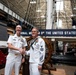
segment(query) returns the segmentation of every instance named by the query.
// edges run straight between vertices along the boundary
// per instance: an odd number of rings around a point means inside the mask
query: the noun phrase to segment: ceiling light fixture
[[[37,10],[35,11],[37,12],[41,12],[41,10],[39,9]]]
[[[30,4],[36,4],[36,1],[30,1]]]
[[[76,7],[74,7],[73,10],[76,10]]]
[[[76,15],[76,14],[72,14],[71,17],[75,17]]]
[[[44,14],[43,16],[42,14],[41,18],[45,18]]]

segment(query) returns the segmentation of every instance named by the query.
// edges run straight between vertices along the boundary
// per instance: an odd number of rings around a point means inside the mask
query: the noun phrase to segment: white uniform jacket
[[[7,42],[8,43],[10,43],[14,46],[18,48],[21,48],[27,46],[27,44],[26,39],[21,36],[19,37],[15,34],[13,37],[11,34]],[[20,55],[20,52],[16,50],[9,49],[9,53],[16,54],[14,53],[19,53]]]
[[[26,51],[26,55],[29,55],[30,57],[29,62],[32,63],[37,63],[38,65],[42,65],[44,61],[45,55],[45,44],[44,40],[40,37],[37,37],[37,39],[32,45],[31,47],[30,45],[30,50],[28,51]],[[29,42],[32,43],[32,42],[33,41]]]
[[[9,55],[8,53],[6,60],[7,58],[5,70],[5,75],[11,75],[11,72],[14,66],[15,70],[14,68],[15,72],[15,75],[19,75],[19,71],[21,63],[22,56],[20,52],[16,50],[12,49],[9,49]],[[26,38],[25,40],[22,36],[18,37],[16,34],[13,36],[11,35],[8,39],[7,43],[11,43],[12,45],[18,48],[21,48],[27,46]]]

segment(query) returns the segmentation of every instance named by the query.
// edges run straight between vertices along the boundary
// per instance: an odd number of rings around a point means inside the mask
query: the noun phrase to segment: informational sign
[[[59,36],[65,37],[63,36],[68,37],[76,37],[76,29],[51,29],[47,30],[39,30],[39,35],[42,36],[56,36],[59,37],[57,36],[61,37]],[[23,31],[22,31],[21,35],[26,36],[31,36],[31,31],[29,30],[25,30]]]

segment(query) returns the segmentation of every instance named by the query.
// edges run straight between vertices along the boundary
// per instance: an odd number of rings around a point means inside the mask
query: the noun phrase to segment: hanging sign
[[[56,37],[60,36],[58,37],[62,36],[65,37],[63,36],[68,37],[72,36],[71,37],[73,36],[74,38],[76,35],[76,29],[47,29],[45,30],[39,30],[39,35],[42,36],[58,36]],[[23,30],[21,34],[21,35],[26,36],[31,36],[31,31],[29,30]]]

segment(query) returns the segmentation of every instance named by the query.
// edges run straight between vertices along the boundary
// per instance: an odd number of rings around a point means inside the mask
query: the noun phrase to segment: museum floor
[[[53,66],[56,67],[56,71],[51,71],[52,75],[74,75],[75,69],[76,71],[76,66],[72,66],[59,64],[57,64]],[[43,70],[42,73],[42,75],[49,75],[47,73],[49,72],[47,70]],[[4,69],[1,69],[0,71],[0,75],[4,75]],[[11,74],[14,75],[14,73]],[[22,75],[21,73],[20,75]]]

